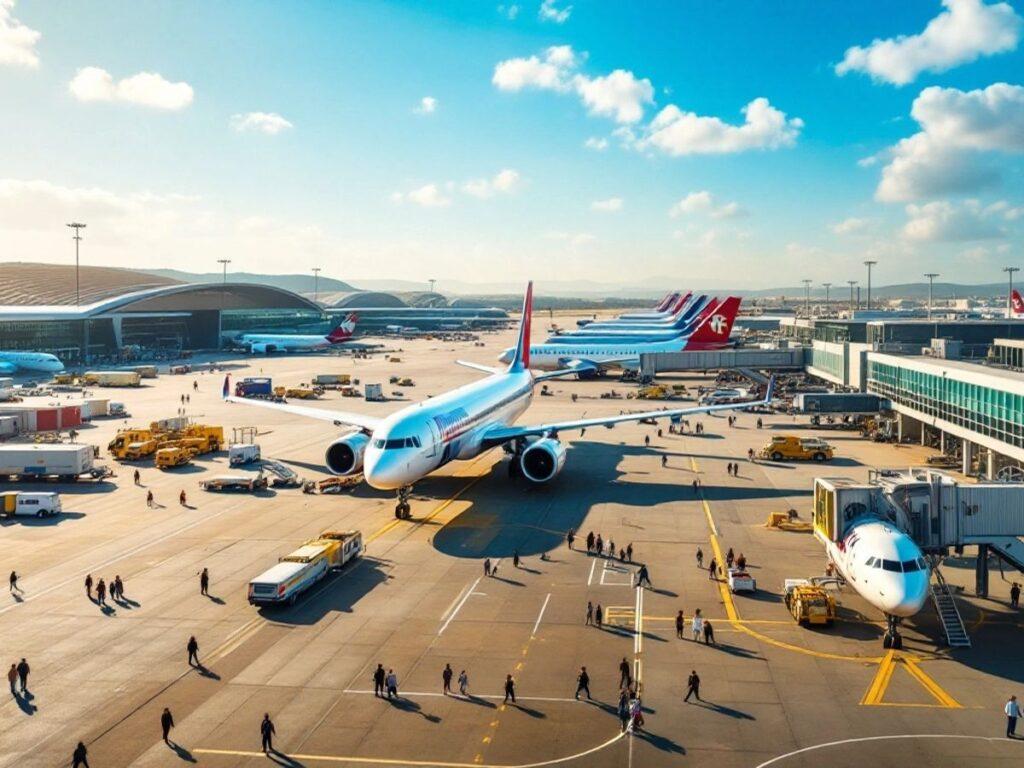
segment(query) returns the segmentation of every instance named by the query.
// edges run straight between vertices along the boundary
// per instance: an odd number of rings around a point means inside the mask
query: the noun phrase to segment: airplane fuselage
[[[0,351],[0,373],[12,373],[19,370],[53,373],[64,371],[64,365],[57,357],[49,353],[31,352]]]
[[[596,342],[591,345],[579,344],[543,344],[530,347],[531,367],[541,370],[557,370],[565,367],[567,362],[582,359],[598,365],[622,365],[624,360],[638,364],[640,354],[662,352],[679,352],[685,345],[685,340],[674,339],[666,342],[634,342],[604,343]],[[513,350],[506,350],[499,359],[503,362],[509,360]]]
[[[283,335],[261,334],[244,334],[236,340],[241,346],[271,348],[275,351],[303,351],[329,348],[332,344],[325,336],[317,335]]]

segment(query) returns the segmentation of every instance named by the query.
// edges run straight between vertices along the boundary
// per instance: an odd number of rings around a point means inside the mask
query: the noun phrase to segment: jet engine
[[[555,438],[543,438],[534,442],[523,451],[519,459],[522,472],[527,479],[535,483],[545,483],[555,478],[563,468],[566,456],[566,448]]]
[[[369,436],[359,432],[354,432],[340,438],[329,445],[325,454],[325,463],[330,472],[335,475],[346,476],[358,473],[362,469],[365,450],[370,441]]]

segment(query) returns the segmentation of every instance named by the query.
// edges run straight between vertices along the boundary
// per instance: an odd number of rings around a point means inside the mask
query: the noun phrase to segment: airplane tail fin
[[[687,340],[684,349],[689,350],[699,350],[718,349],[724,347],[728,342],[734,322],[740,306],[741,298],[733,296],[726,299],[713,310],[693,332]]]
[[[226,374],[225,377],[222,390],[222,397],[227,398],[230,394],[230,374]]]
[[[333,344],[345,341],[352,337],[358,318],[357,314],[351,313],[334,329],[326,336],[327,340]]]
[[[528,369],[530,364],[529,354],[532,305],[533,283],[529,281],[524,298],[522,314],[518,338],[513,357],[509,367],[509,371]]]
[[[654,311],[658,312],[665,311],[667,307],[671,305],[672,301],[676,294],[672,293],[669,293],[655,306]]]
[[[1024,313],[1024,300],[1019,292],[1015,287],[1011,294],[1011,302],[1013,313],[1019,315]]]

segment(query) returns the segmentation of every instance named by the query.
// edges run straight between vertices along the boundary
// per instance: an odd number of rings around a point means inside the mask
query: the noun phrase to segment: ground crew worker
[[[588,554],[593,550],[595,539],[593,532],[592,531],[587,534],[586,541]]]
[[[703,560],[704,554],[701,548],[699,546],[696,552],[696,558],[697,564],[699,568],[703,568]]]
[[[459,686],[460,694],[464,696],[468,696],[467,690],[469,679],[468,681],[468,676],[465,670],[462,670],[458,678],[458,682]]]
[[[442,674],[443,682],[443,694],[448,696],[451,692],[451,682],[453,674],[453,670],[451,669],[450,664],[446,664]]]
[[[106,589],[106,584],[102,578],[100,578],[96,586],[97,603],[100,605],[105,605]]]
[[[24,591],[19,588],[17,583],[18,579],[17,573],[13,569],[9,577],[10,587],[10,591],[12,592],[16,591],[20,592]]]
[[[708,568],[709,580],[716,580],[717,568],[717,562],[713,557]]]
[[[585,666],[583,666],[578,676],[577,681],[578,685],[575,694],[575,698],[578,700],[581,691],[585,692],[588,700],[592,699],[589,689],[589,681],[590,679]]]
[[[661,459],[661,464],[662,468],[668,467],[667,466],[667,455],[662,454]]]
[[[570,550],[572,550],[575,537],[574,530],[570,528],[566,536],[567,545]]]
[[[600,533],[598,533],[595,539],[595,553],[599,556],[603,555],[604,548],[603,543],[603,539]]]
[[[483,565],[484,569],[484,576],[491,576],[491,562],[489,558],[486,558]]]
[[[588,601],[586,615],[585,625],[592,625],[594,622],[594,608],[592,602]]]
[[[198,381],[193,381],[193,391],[198,391]]]
[[[650,445],[650,437],[649,435],[645,435],[644,441],[645,445],[645,447],[649,447]]]
[[[115,575],[115,578],[113,583],[113,587],[116,591],[116,599],[124,601],[124,593],[123,582],[119,575]]]
[[[185,506],[186,504],[186,494],[184,490],[185,489],[182,489],[179,495],[179,499],[180,505]]]
[[[1019,603],[1021,591],[1020,585],[1015,581],[1012,585],[1010,592],[1010,596],[1011,606],[1015,608],[1019,607]]]
[[[733,564],[735,557],[733,549],[730,547],[726,554],[726,558],[727,568],[731,568]]]
[[[269,713],[265,713],[264,717],[260,725],[260,729],[263,753],[268,753],[273,751],[272,741],[276,731],[274,726],[269,716]]]
[[[148,507],[152,508],[154,505],[154,496],[152,490],[148,490],[146,499]]]
[[[1007,738],[1015,738],[1015,731],[1017,719],[1020,717],[1020,708],[1015,695],[1011,695],[1004,708],[1004,711],[1007,717],[1007,727],[1006,734]]]
[[[9,682],[10,690],[12,694],[16,694],[16,681],[18,677],[17,669],[17,665],[14,663],[12,663],[7,675]]]
[[[89,768],[89,764],[87,760],[87,749],[83,742],[79,741],[73,753],[73,759],[72,768]]]
[[[22,658],[16,669],[20,683],[20,693],[25,694],[28,692],[27,683],[28,676],[30,672],[30,668],[25,658]]]
[[[620,694],[617,711],[620,721],[620,726],[621,732],[625,732],[628,726],[630,716],[629,699],[626,691],[622,691]]]
[[[685,620],[683,610],[680,609],[675,619],[677,638],[683,639]]]
[[[92,594],[93,580],[91,574],[87,574],[85,581],[85,586],[87,593],[87,597],[92,601]]]
[[[636,584],[635,586],[639,587],[645,584],[648,588],[652,586],[647,567],[644,563],[638,571]]]
[[[628,562],[632,562],[633,558],[633,546],[631,542],[626,546],[626,558]]]
[[[739,570],[746,570],[746,566],[747,562],[745,557],[743,553],[741,552],[736,559],[736,564]]]
[[[598,604],[595,610],[594,618],[595,624],[598,628],[602,628],[603,616],[603,610],[600,604]]]
[[[164,742],[170,745],[169,734],[174,725],[173,717],[169,709],[165,707],[161,715],[160,719],[163,737]]]
[[[684,702],[688,701],[691,695],[694,695],[698,701],[702,700],[699,694],[700,679],[695,670],[692,670],[690,675],[687,680],[688,688],[687,692],[684,698]]]
[[[390,699],[393,697],[398,698],[397,683],[397,677],[393,670],[394,669],[389,669],[385,680],[387,691],[387,698]]]
[[[133,477],[134,479],[134,484],[139,486],[141,477],[139,469],[135,469]]]
[[[205,566],[200,573],[200,585],[201,595],[208,596],[209,576],[208,570]]]
[[[691,629],[693,640],[694,642],[698,642],[703,632],[703,627],[704,621],[701,615],[701,609],[697,608],[691,622]]]
[[[374,690],[374,695],[382,697],[385,695],[385,678],[386,674],[382,665],[378,663],[377,667],[373,674]]]
[[[514,681],[511,674],[507,674],[504,689],[505,696],[504,697],[503,703],[507,703],[510,698],[511,698],[513,705],[516,701],[515,696]]]
[[[519,568],[520,564],[520,559],[518,554],[518,550],[514,550],[513,555],[513,563],[515,568]]]
[[[698,495],[699,485],[699,480],[695,478],[692,483],[692,486],[694,495]]]
[[[620,681],[619,686],[623,689],[627,689],[631,687],[632,680],[631,673],[631,669],[630,665],[624,656],[619,665],[620,675]]]
[[[706,620],[704,623],[703,631],[705,644],[715,644],[713,627],[710,621]]]
[[[615,555],[615,546],[613,540],[609,540],[608,549],[608,553],[610,558],[614,559]]]
[[[197,667],[201,666],[198,657],[198,643],[193,634],[190,638],[187,644],[188,660],[189,665],[192,666],[194,659],[195,665]]]

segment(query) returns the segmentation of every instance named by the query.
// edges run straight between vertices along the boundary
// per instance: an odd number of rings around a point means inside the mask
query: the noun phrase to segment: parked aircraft
[[[10,374],[20,370],[53,373],[64,370],[64,365],[56,356],[46,353],[32,352],[0,351],[0,373]]]
[[[257,334],[243,334],[235,340],[236,345],[247,348],[251,354],[269,354],[275,352],[310,351],[327,348],[350,341],[359,316],[350,313],[342,323],[325,336],[317,335]]]
[[[566,449],[557,437],[562,431],[654,419],[678,420],[689,415],[742,408],[771,401],[772,384],[763,401],[684,408],[559,421],[523,426],[513,424],[531,404],[535,382],[577,372],[569,368],[535,376],[531,369],[530,331],[532,306],[532,282],[526,289],[518,341],[506,370],[460,361],[462,365],[487,373],[487,377],[402,409],[384,418],[268,401],[226,397],[231,402],[267,408],[356,428],[328,445],[324,462],[335,475],[352,475],[361,471],[371,487],[398,491],[395,517],[408,518],[410,509],[408,501],[413,484],[450,461],[472,459],[488,449],[501,446],[512,456],[508,471],[538,485],[553,480],[565,465]]]
[[[1011,299],[1012,313],[1015,315],[1020,315],[1024,314],[1024,299],[1022,299],[1021,295],[1017,289],[1013,289],[1011,295]]]
[[[586,327],[581,330],[558,333],[548,338],[547,342],[552,344],[603,343],[615,343],[625,341],[650,341],[665,340],[689,334],[726,303],[715,299],[710,300],[703,295],[691,301],[684,310],[667,323],[638,323],[632,324],[616,323],[614,327]],[[739,299],[735,303],[738,312]]]

